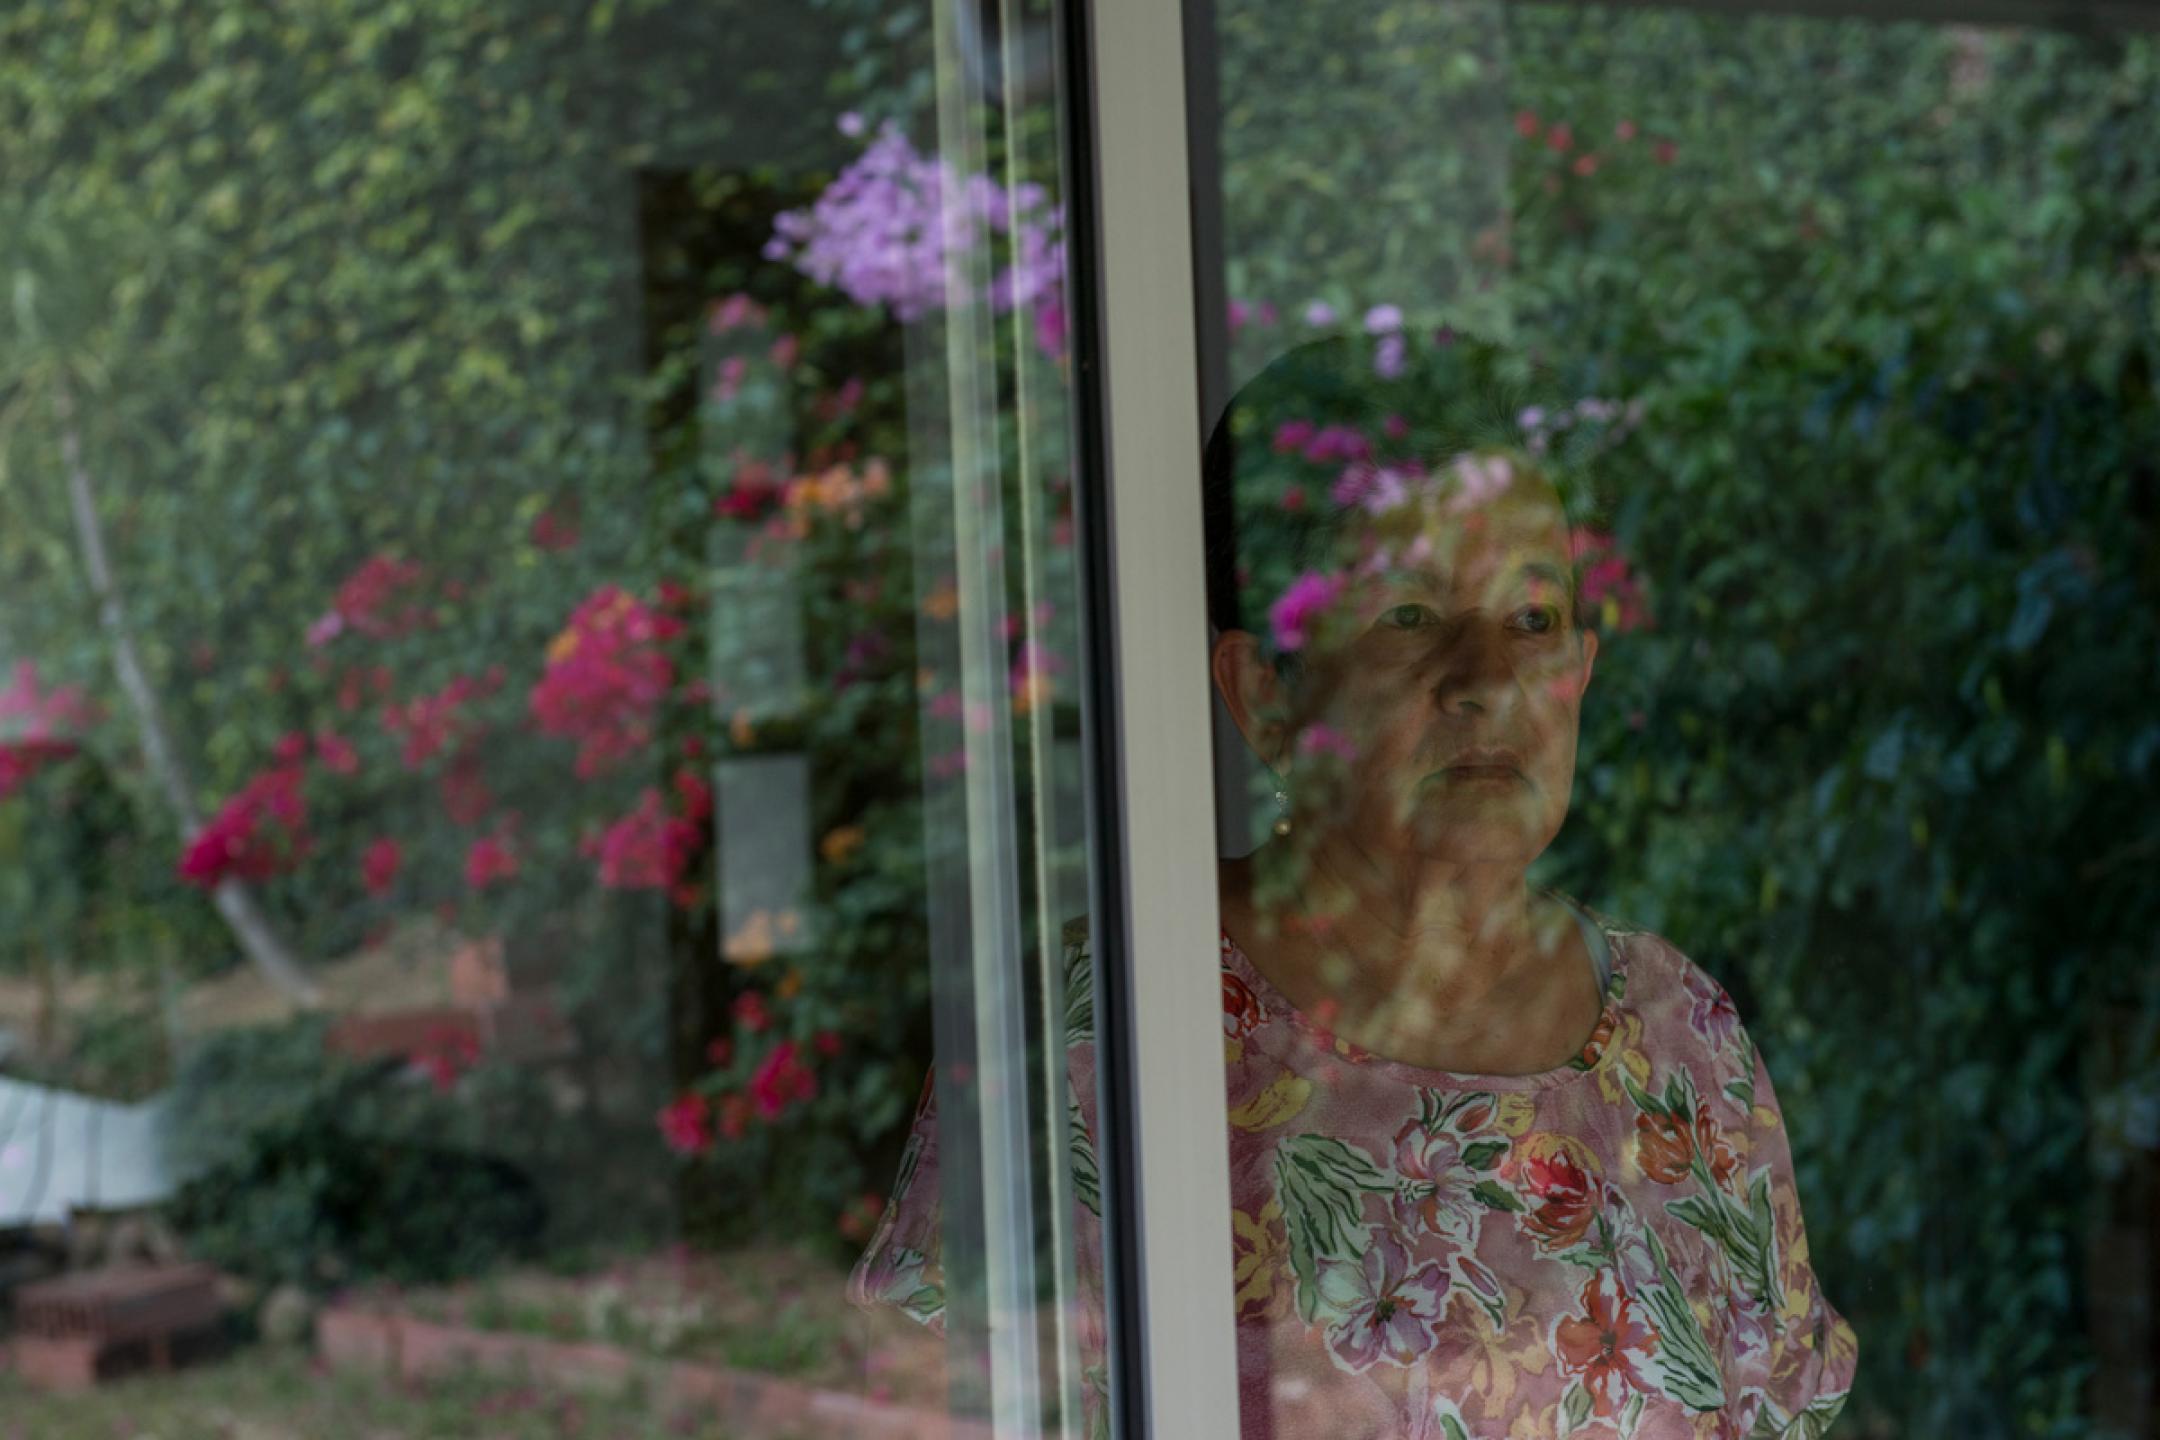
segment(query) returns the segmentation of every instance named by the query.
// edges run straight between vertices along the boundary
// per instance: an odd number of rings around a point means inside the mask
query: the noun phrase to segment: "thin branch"
[[[139,738],[154,778],[162,788],[187,840],[192,841],[203,827],[190,780],[171,743],[159,703],[143,671],[107,553],[90,476],[84,463],[71,393],[65,374],[57,377],[51,401],[60,424],[60,440],[78,538],[98,606],[99,622],[111,646],[119,683],[135,713]],[[321,994],[255,903],[251,890],[239,880],[227,879],[216,885],[212,898],[252,964],[276,989],[301,1006],[319,1004]]]

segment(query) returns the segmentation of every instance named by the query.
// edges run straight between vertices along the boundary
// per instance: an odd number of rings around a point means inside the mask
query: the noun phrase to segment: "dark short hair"
[[[1285,472],[1300,469],[1299,458],[1282,450],[1283,426],[1305,424],[1361,437],[1378,456],[1388,454],[1388,431],[1401,431],[1392,453],[1436,467],[1464,454],[1495,450],[1518,458],[1550,481],[1570,534],[1588,498],[1582,482],[1569,475],[1565,457],[1531,460],[1521,419],[1544,391],[1529,366],[1516,364],[1506,349],[1444,331],[1424,341],[1403,340],[1400,372],[1384,376],[1375,371],[1370,339],[1339,335],[1296,346],[1276,358],[1234,393],[1208,436],[1202,467],[1210,620],[1217,630],[1265,631],[1240,579],[1245,571],[1290,577],[1324,563],[1336,551],[1355,506],[1336,505],[1323,493],[1292,515],[1285,508]],[[1586,627],[1579,564],[1567,569],[1572,624]],[[1306,468],[1316,484],[1326,478],[1326,460]]]

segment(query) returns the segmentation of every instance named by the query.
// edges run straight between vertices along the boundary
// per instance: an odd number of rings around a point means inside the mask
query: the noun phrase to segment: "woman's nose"
[[[1472,619],[1439,646],[1432,685],[1434,701],[1445,714],[1472,710],[1488,714],[1502,708],[1516,691],[1516,681],[1499,625]]]

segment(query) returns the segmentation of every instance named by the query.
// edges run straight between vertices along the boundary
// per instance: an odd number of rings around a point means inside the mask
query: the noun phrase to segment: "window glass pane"
[[[1099,1173],[1086,1045],[1091,1004],[1081,661],[1059,17],[1051,5],[772,3],[264,7],[40,7],[0,20],[0,267],[0,1087],[0,1324],[14,1324],[16,1372],[0,1379],[0,1432],[184,1434],[209,1412],[231,1433],[810,1436],[1079,1433],[1104,1414]],[[140,1368],[167,1371],[109,1397],[76,1388]]]
[[[2123,1435],[2152,1433],[2152,886],[2154,553],[2156,101],[2154,37],[1990,7],[1991,25],[1624,5],[1318,6],[1219,0],[1205,35],[1201,278],[1221,295],[1204,425],[1221,759],[1223,978],[1244,1433],[1388,1435]]]

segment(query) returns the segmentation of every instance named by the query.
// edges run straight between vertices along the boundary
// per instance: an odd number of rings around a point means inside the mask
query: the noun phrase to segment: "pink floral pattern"
[[[1472,1076],[1408,1066],[1339,1042],[1268,983],[1227,935],[1221,945],[1242,1434],[1250,1440],[1606,1436],[1637,1440],[1824,1436],[1841,1408],[1858,1363],[1854,1333],[1822,1294],[1811,1268],[1783,1123],[1766,1068],[1724,990],[1669,943],[1553,893],[1600,933],[1613,960],[1605,1013],[1580,1057],[1560,1069],[1530,1076]],[[894,1195],[850,1284],[857,1303],[889,1303],[941,1328],[943,1292],[934,1097],[926,1086]],[[1102,1243],[1096,1189],[1093,1031],[1084,1014],[1068,1030],[1071,1130],[1083,1334],[1100,1335]],[[1083,1357],[1094,1434],[1107,1434],[1099,1348]],[[1067,1004],[1090,993],[1084,935],[1069,936]]]

